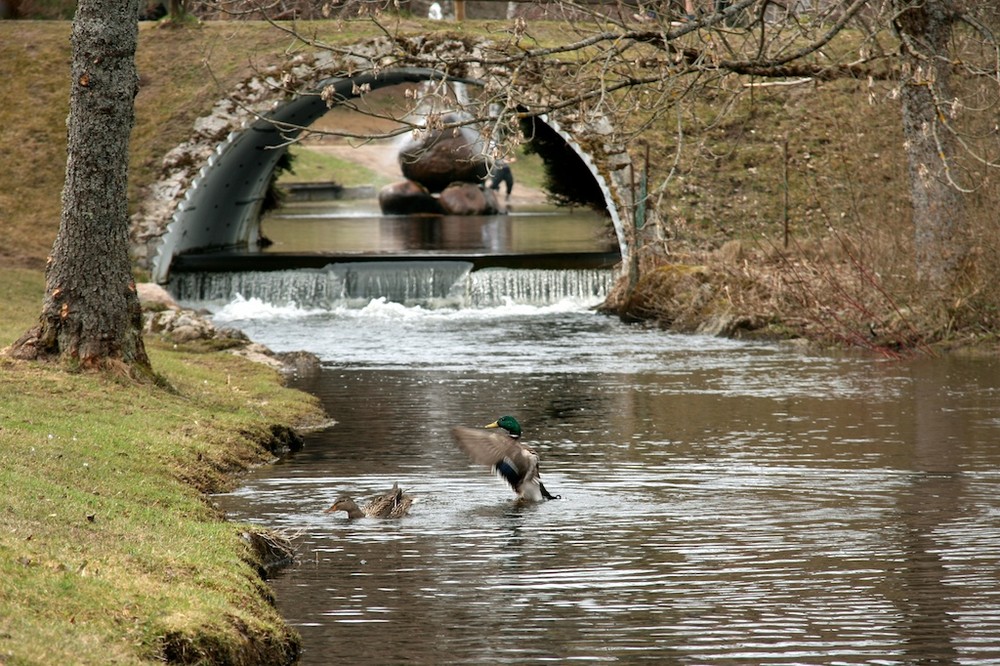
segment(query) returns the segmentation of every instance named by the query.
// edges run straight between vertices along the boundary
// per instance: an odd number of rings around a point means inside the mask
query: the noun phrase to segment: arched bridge
[[[378,39],[351,48],[353,62],[345,62],[345,56],[301,56],[278,68],[244,81],[230,96],[218,102],[212,114],[196,122],[192,138],[169,153],[164,160],[164,175],[133,219],[131,234],[133,251],[138,265],[149,270],[154,281],[166,283],[175,264],[210,253],[256,249],[261,208],[275,169],[291,140],[330,109],[327,100],[353,99],[362,91],[403,83],[427,81],[446,77],[441,71],[416,67],[372,68],[387,46]],[[589,169],[600,188],[618,238],[621,258],[628,256],[627,229],[631,228],[631,163],[623,147],[615,142],[613,129],[607,122],[583,122],[569,114],[562,118],[542,117],[538,121],[560,137]],[[448,80],[482,85],[481,78],[447,76]],[[587,153],[580,145],[597,146]],[[305,90],[303,94],[289,93],[291,89]],[[344,72],[361,72],[349,76]]]

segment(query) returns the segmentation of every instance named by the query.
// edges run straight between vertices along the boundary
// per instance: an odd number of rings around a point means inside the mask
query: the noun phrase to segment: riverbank
[[[36,364],[0,358],[0,476],[4,493],[0,515],[0,663],[23,664],[197,663],[290,664],[299,650],[299,639],[274,609],[270,589],[261,576],[262,559],[248,538],[255,528],[224,521],[205,494],[231,488],[241,472],[268,461],[297,440],[290,426],[318,422],[321,415],[315,399],[286,387],[275,369],[199,344],[180,345],[147,335],[146,343],[153,365],[170,387],[139,385],[105,376],[64,373]],[[0,269],[0,302],[4,303],[0,335],[9,342],[31,325],[39,310],[43,287],[42,275],[32,270]]]
[[[135,385],[108,377],[69,373],[0,356],[0,476],[4,490],[0,524],[0,663],[33,664],[187,663],[285,664],[298,654],[299,638],[276,612],[248,526],[225,522],[206,494],[233,486],[246,469],[271,460],[276,450],[295,441],[291,428],[322,417],[313,397],[283,387],[283,379],[274,368],[242,359],[206,343],[178,344],[147,335],[146,346],[154,368],[170,387]],[[45,261],[58,229],[65,158],[65,121],[68,110],[69,22],[0,21],[0,70],[8,84],[0,116],[8,165],[0,183],[0,215],[6,236],[0,250],[0,348],[10,344],[34,323],[41,309]],[[185,139],[196,119],[208,112],[220,92],[249,75],[259,52],[270,58],[283,51],[288,39],[260,24],[245,27],[235,23],[167,31],[143,23],[137,57],[141,83],[131,147],[130,178],[132,207],[158,172],[164,154]]]

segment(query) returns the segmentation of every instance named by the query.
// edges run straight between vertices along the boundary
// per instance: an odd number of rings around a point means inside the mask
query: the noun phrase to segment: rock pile
[[[500,212],[496,198],[491,190],[482,185],[489,171],[481,136],[474,128],[466,126],[424,131],[414,136],[399,149],[398,158],[401,170],[406,180],[388,185],[381,190],[378,199],[383,214],[408,214],[492,215]],[[438,120],[442,126],[461,122],[467,117],[457,112],[443,114]]]
[[[175,344],[206,345],[212,349],[226,349],[249,360],[268,365],[286,374],[301,375],[317,371],[320,366],[319,358],[309,352],[291,352],[279,354],[260,344],[252,341],[240,330],[227,327],[216,327],[210,319],[207,312],[182,308],[163,287],[150,283],[137,284],[137,289],[144,316],[144,335],[160,337]]]

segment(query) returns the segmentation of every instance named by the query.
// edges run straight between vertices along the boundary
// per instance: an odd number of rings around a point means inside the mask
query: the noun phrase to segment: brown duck
[[[324,513],[331,513],[345,510],[350,520],[367,517],[374,518],[398,518],[407,514],[414,499],[406,494],[398,487],[398,483],[394,483],[392,490],[376,497],[363,507],[359,507],[353,498],[345,495],[336,499],[332,506],[324,511]]]

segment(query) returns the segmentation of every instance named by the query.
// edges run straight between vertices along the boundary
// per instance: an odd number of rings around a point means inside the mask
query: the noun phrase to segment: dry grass
[[[3,225],[5,238],[0,248],[0,264],[7,266],[27,266],[41,270],[55,236],[61,213],[61,191],[65,167],[65,122],[68,111],[69,79],[69,24],[41,24],[0,21],[0,73],[5,83],[5,103],[0,106],[0,123],[4,127],[3,142],[9,167],[5,168],[0,191],[0,221]],[[62,78],[51,75],[54,68],[63,68]]]
[[[1000,230],[993,214],[1000,197],[990,185],[999,175],[985,170],[976,175],[981,188],[970,200],[976,250],[967,267],[965,292],[954,300],[945,319],[932,315],[915,285],[908,177],[897,105],[890,85],[843,81],[781,90],[760,88],[735,100],[702,98],[682,109],[680,134],[676,117],[662,120],[657,131],[642,136],[649,145],[653,185],[665,182],[659,208],[662,242],[647,248],[639,290],[626,299],[624,288],[610,300],[611,309],[624,299],[626,316],[649,318],[680,330],[747,336],[801,337],[822,344],[867,348],[886,353],[929,350],[927,343],[955,344],[996,339],[1000,291],[987,270],[1000,254]],[[698,265],[698,271],[678,270],[677,265]],[[641,159],[641,144],[632,156]]]
[[[944,333],[921,308],[900,300],[881,277],[858,259],[863,254],[847,237],[835,236],[821,240],[795,244],[788,250],[772,244],[765,246],[755,242],[731,241],[717,249],[676,254],[647,253],[642,262],[641,276],[631,293],[623,284],[609,299],[610,307],[629,319],[652,320],[677,331],[751,339],[801,339],[820,346],[866,349],[889,358],[936,352],[931,345],[982,343],[994,340],[989,331],[980,330],[973,341],[957,327]]]

